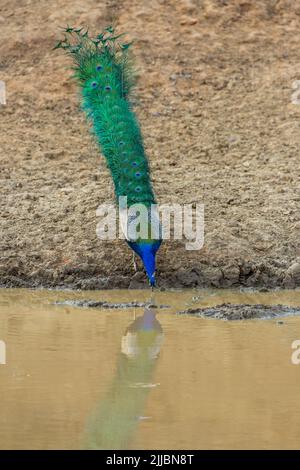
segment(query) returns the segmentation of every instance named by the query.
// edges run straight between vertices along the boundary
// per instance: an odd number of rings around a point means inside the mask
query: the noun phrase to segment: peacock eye
[[[137,162],[135,160],[133,163],[132,161],[132,166],[135,167],[137,166]]]
[[[103,66],[101,65],[97,65],[96,68],[97,71],[101,71],[103,68]]]
[[[120,141],[119,144],[119,146],[124,146],[125,142],[124,144],[124,141]]]
[[[97,82],[92,82],[91,85],[91,86],[94,90],[97,86]]]
[[[112,90],[111,86],[107,85],[107,87],[106,85],[104,89],[106,90],[104,91],[111,91]]]
[[[136,172],[135,175],[135,176],[139,178],[141,175],[141,173],[140,172]]]
[[[135,189],[136,192],[140,192],[141,191],[141,187],[137,186]]]

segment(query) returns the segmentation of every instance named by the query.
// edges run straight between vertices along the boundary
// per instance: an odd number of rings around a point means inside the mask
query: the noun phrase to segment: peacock
[[[132,43],[119,40],[124,35],[116,35],[113,26],[108,27],[94,38],[89,35],[88,30],[68,26],[65,30],[64,39],[58,42],[54,49],[63,48],[73,59],[74,77],[78,83],[81,91],[82,101],[82,107],[92,124],[92,128],[111,174],[114,186],[116,201],[119,206],[120,214],[130,213],[130,208],[142,205],[145,210],[139,220],[143,227],[135,238],[131,233],[130,228],[137,220],[137,213],[133,212],[129,217],[121,217],[121,223],[125,238],[131,249],[141,258],[151,286],[155,286],[156,254],[162,242],[161,231],[156,205],[156,201],[150,178],[149,166],[138,121],[133,109],[131,97],[135,79],[129,48]],[[124,207],[120,207],[120,201],[125,201],[127,212]]]

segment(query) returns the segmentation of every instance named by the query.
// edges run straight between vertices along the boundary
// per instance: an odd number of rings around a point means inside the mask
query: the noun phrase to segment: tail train
[[[131,43],[121,43],[120,38],[124,35],[116,35],[113,28],[109,27],[94,39],[89,36],[88,32],[81,29],[66,27],[64,39],[58,42],[54,49],[62,48],[72,57],[74,64],[74,77],[77,81],[81,90],[83,108],[93,126],[93,130],[101,150],[105,158],[113,180],[117,204],[120,197],[126,197],[128,210],[136,204],[142,204],[147,209],[147,217],[143,219],[147,227],[147,236],[131,238],[127,235],[130,231],[126,230],[125,236],[129,246],[141,257],[151,285],[155,285],[155,257],[161,243],[160,230],[150,231],[154,220],[152,207],[156,202],[151,182],[148,161],[145,153],[141,131],[130,100],[131,92],[135,82],[129,51]]]

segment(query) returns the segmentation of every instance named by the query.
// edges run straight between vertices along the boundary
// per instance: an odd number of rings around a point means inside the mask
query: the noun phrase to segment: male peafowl
[[[121,43],[119,39],[122,35],[115,36],[113,27],[109,27],[94,39],[89,36],[88,32],[81,29],[66,27],[64,39],[57,44],[54,49],[61,48],[71,55],[74,61],[74,76],[77,80],[81,89],[83,108],[91,121],[97,140],[104,155],[113,180],[117,203],[127,197],[127,210],[138,204],[146,208],[140,222],[146,225],[140,231],[140,235],[134,238],[129,235],[128,228],[137,216],[132,216],[121,220],[123,230],[127,242],[134,252],[138,254],[142,261],[150,282],[151,287],[155,285],[155,260],[156,254],[161,244],[160,227],[157,213],[154,209],[156,203],[150,179],[148,162],[145,154],[141,132],[130,101],[130,93],[134,84],[133,73],[128,52],[131,43]],[[121,215],[125,208],[121,207]]]

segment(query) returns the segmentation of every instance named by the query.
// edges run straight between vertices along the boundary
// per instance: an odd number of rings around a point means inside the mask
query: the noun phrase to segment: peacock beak
[[[149,279],[150,285],[151,287],[155,287],[156,280],[155,279],[155,275],[153,274]]]

